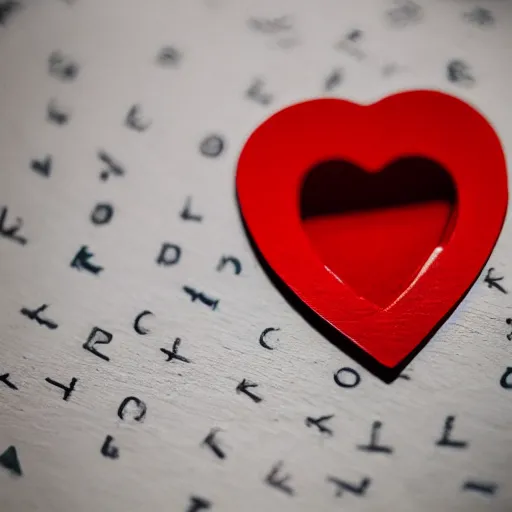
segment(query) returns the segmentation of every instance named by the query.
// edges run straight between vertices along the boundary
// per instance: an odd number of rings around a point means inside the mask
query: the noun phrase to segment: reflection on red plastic
[[[313,246],[326,266],[357,293],[380,307],[388,307],[411,283],[437,246],[443,246],[451,234],[457,206],[455,187],[448,173],[437,164],[428,160],[419,158],[408,158],[397,161],[378,173],[369,173],[344,162],[328,162],[317,165],[307,174],[302,187],[301,204],[301,215],[304,228]]]

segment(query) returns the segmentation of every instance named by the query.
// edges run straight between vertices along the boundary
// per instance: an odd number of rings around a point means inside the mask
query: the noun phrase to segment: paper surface
[[[449,92],[474,105],[493,123],[508,156],[512,148],[511,107],[512,4],[506,1],[437,1],[411,2],[361,1],[107,0],[31,2],[1,2],[0,55],[0,200],[3,235],[0,239],[0,507],[2,511],[246,511],[349,510],[353,511],[508,510],[512,509],[512,375],[506,374],[512,363],[511,228],[508,220],[486,268],[457,310],[394,384],[384,384],[314,331],[284,300],[256,261],[240,222],[234,192],[236,161],[244,141],[260,122],[281,108],[299,100],[327,95],[365,103],[404,89],[430,88]],[[372,431],[380,450],[366,450]]]

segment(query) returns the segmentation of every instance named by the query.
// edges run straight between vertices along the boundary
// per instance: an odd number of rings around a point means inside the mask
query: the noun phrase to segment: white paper
[[[328,95],[366,103],[404,89],[430,88],[451,93],[475,106],[493,123],[508,156],[512,149],[511,90],[512,7],[509,1],[454,1],[392,2],[372,0],[258,0],[144,0],[51,0],[25,3],[0,26],[0,205],[7,207],[6,226],[24,220],[20,232],[27,244],[0,237],[0,372],[17,390],[0,381],[0,454],[14,445],[21,466],[22,477],[0,466],[0,509],[5,512],[24,511],[311,511],[504,511],[512,509],[512,391],[499,383],[512,361],[511,325],[505,323],[512,310],[511,226],[508,221],[485,269],[462,304],[404,372],[407,377],[386,385],[328,342],[289,306],[259,266],[242,227],[234,192],[236,161],[244,142],[260,122],[279,109],[300,100]],[[82,245],[95,255],[89,261],[104,268],[98,275],[69,266]],[[94,326],[113,334],[110,343],[94,345],[109,361],[82,348]],[[373,422],[381,422],[380,441],[393,453],[367,453],[356,448],[369,442]],[[204,156],[199,150],[202,139],[214,133],[226,144],[218,157]],[[173,266],[156,264],[163,243],[180,246],[180,261]],[[356,388],[339,387],[333,377],[344,366],[355,370],[361,378]],[[109,223],[95,226],[90,215],[98,203],[110,203],[114,213]],[[436,446],[448,417],[454,416],[451,438],[468,444],[462,447]],[[42,315],[59,325],[53,330],[19,313],[48,304]],[[101,150],[125,171],[101,180]],[[185,285],[219,301],[215,310],[183,292]],[[142,410],[131,400],[121,420],[117,409],[128,396],[144,401],[146,410],[141,422],[134,419]],[[238,276],[229,265],[217,272],[222,256],[235,256],[243,265]],[[60,125],[48,120],[47,109],[50,102],[69,119]],[[337,496],[332,476],[361,489]],[[449,81],[447,67],[454,59],[465,65],[457,81]],[[507,295],[483,281],[491,266],[505,289]],[[135,105],[142,131],[125,126],[125,118]],[[51,156],[49,176],[31,168],[31,160],[43,161]],[[323,433],[305,419],[334,415],[323,423],[333,434]],[[179,217],[188,197],[200,222]],[[250,389],[261,402],[235,390],[243,379],[258,386]],[[108,435],[119,452],[116,459],[100,453]],[[214,438],[225,458],[219,458],[203,440],[217,428]],[[69,398],[46,378],[65,384],[78,379]],[[76,62],[68,77],[49,71],[50,59],[57,68]],[[136,316],[147,310],[140,324],[150,332],[141,336],[132,328]],[[274,480],[289,475],[284,485],[291,493],[267,483],[274,467]],[[182,339],[177,353],[189,360],[167,359],[176,338]],[[260,103],[245,93],[260,80]],[[463,489],[467,481],[488,485],[488,491]],[[280,329],[268,333],[269,351],[258,340],[267,327]],[[157,59],[163,47],[173,47],[164,63]],[[329,76],[333,89],[323,87]]]

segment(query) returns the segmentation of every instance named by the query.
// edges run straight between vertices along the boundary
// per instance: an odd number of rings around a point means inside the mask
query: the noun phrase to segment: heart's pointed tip
[[[404,353],[394,354],[381,354],[374,356],[371,352],[367,352],[369,356],[373,358],[376,362],[387,370],[391,371],[402,367],[407,365],[409,361],[413,358],[415,354],[414,350],[410,350]],[[421,341],[417,343],[421,345]]]
[[[360,353],[350,353],[349,355],[359,362],[363,366],[373,373],[378,374],[380,369],[387,373],[394,372],[399,372],[410,362],[426,343],[429,338],[416,340],[413,348],[411,338],[404,339],[403,345],[396,337],[393,341],[396,343],[393,347],[378,344],[378,339],[364,335],[356,337],[349,336],[339,328],[333,326],[341,336],[345,337],[351,344],[359,349]],[[345,352],[344,347],[340,347]]]

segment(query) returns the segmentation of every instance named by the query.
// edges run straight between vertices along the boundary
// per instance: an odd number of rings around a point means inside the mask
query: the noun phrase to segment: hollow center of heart
[[[302,225],[314,248],[326,266],[358,294],[383,309],[393,302],[412,282],[436,248],[446,243],[456,222],[457,200],[455,186],[450,176],[443,167],[429,159],[418,157],[409,157],[397,160],[377,172],[368,172],[346,161],[329,161],[318,164],[306,175],[301,192],[300,204]]]

